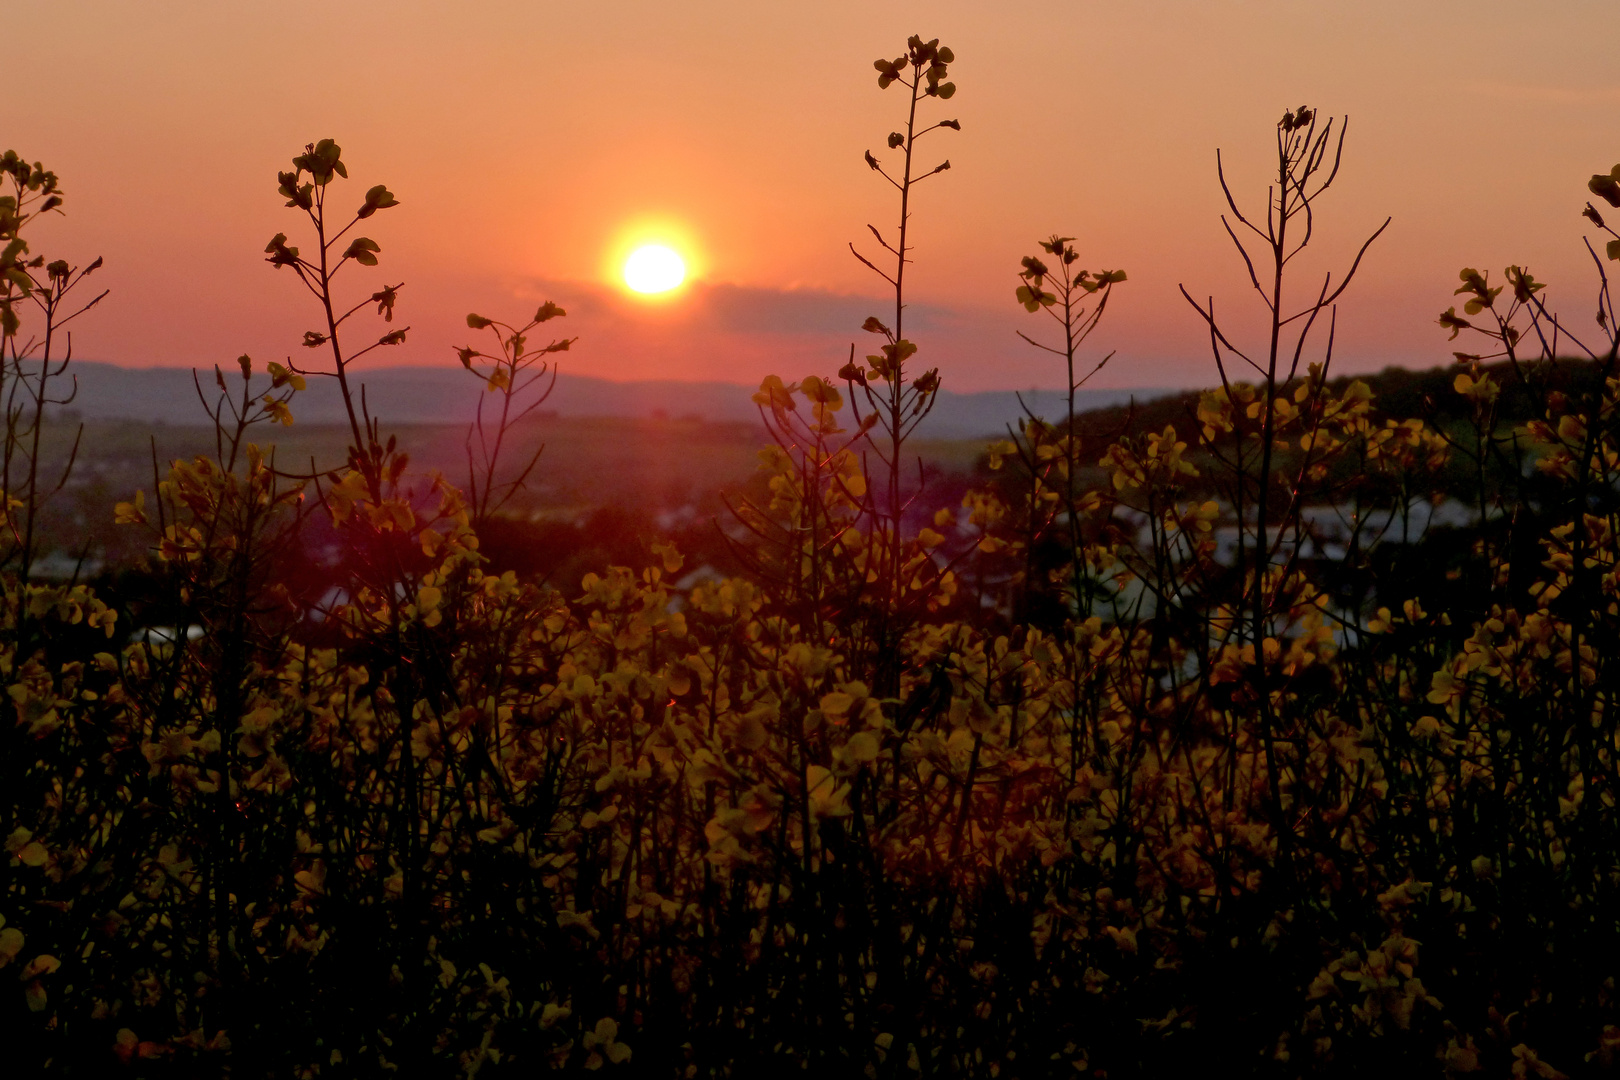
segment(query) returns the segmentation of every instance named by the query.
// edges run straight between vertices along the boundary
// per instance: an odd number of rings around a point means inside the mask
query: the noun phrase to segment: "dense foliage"
[[[1220,385],[1159,428],[1092,431],[1077,417],[1022,418],[988,454],[997,480],[944,507],[907,477],[904,443],[941,382],[937,369],[914,374],[902,320],[913,188],[944,170],[911,166],[918,141],[958,124],[918,119],[953,93],[950,50],[914,37],[878,78],[908,95],[895,168],[866,156],[900,196],[899,231],[874,234],[893,262],[894,326],[868,319],[881,348],[839,376],[762,385],[769,498],[735,504],[743,576],[674,589],[682,553],[658,544],[644,567],[604,567],[563,592],[522,580],[482,555],[478,536],[537,463],[503,463],[501,436],[567,339],[529,340],[563,311],[547,303],[523,326],[469,316],[499,347],[458,354],[493,404],[469,439],[470,483],[418,476],[364,405],[353,363],[396,343],[397,283],[339,301],[333,275],[377,264],[380,245],[351,231],[397,201],[378,184],[350,217],[327,216],[348,170],[331,140],[311,145],[277,181],[310,240],[276,234],[265,254],[309,289],[321,321],[303,340],[324,365],[216,370],[218,454],[179,462],[115,513],[151,536],[152,595],[114,597],[32,575],[33,523],[56,483],[32,466],[81,269],[31,256],[22,231],[61,202],[56,176],[8,153],[1,209],[8,546],[0,656],[13,718],[0,726],[0,1031],[17,1068],[74,1075],[372,1076],[595,1070],[649,1076],[1118,1076],[1177,1073],[1598,1075],[1620,1057],[1620,872],[1616,818],[1620,633],[1620,343],[1604,278],[1594,341],[1555,317],[1528,271],[1466,272],[1444,325],[1486,344],[1458,357],[1447,400],[1388,414],[1361,382],[1330,379],[1337,284],[1285,291],[1286,269],[1336,168],[1343,128],[1293,109],[1276,128],[1276,179],[1263,216],[1246,216],[1230,193],[1230,226],[1273,332],[1246,351],[1203,304]],[[1123,271],[1080,271],[1073,240],[1055,235],[1022,264],[1017,301],[1058,328],[1069,381]],[[308,473],[278,463],[255,427],[290,422],[305,378],[341,381],[353,431],[348,462]],[[291,587],[313,518],[340,540],[341,593],[314,600]],[[1620,167],[1590,183],[1597,199],[1620,208]],[[360,319],[384,320],[354,351]]]

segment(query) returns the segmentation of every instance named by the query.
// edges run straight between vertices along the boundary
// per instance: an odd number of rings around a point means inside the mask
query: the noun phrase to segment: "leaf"
[[[886,89],[890,85],[901,78],[902,69],[907,63],[907,58],[903,56],[892,60],[881,59],[874,61],[873,68],[879,72],[878,86],[882,89]]]
[[[291,426],[294,421],[293,416],[286,402],[267,394],[262,401],[266,413],[273,422],[285,426]]]
[[[347,170],[340,158],[341,152],[340,147],[331,139],[323,139],[312,146],[307,147],[305,153],[293,159],[295,169],[308,172],[315,186],[323,187],[330,183],[334,175],[347,178]]]
[[[272,388],[278,388],[283,385],[289,385],[296,391],[302,391],[306,389],[306,381],[304,377],[277,363],[272,362],[267,365],[267,369],[272,379]]]
[[[1590,179],[1588,185],[1590,191],[1607,202],[1611,207],[1620,208],[1620,178],[1612,174],[1594,174]]]
[[[385,316],[385,321],[391,322],[394,314],[393,309],[397,299],[397,286],[388,286],[372,295],[370,301],[378,304],[377,313]]]
[[[655,543],[651,545],[652,552],[660,556],[665,573],[674,573],[682,568],[685,559],[673,543]]]
[[[144,524],[147,519],[144,513],[144,492],[138,489],[132,502],[118,502],[115,507],[115,524]]]
[[[811,765],[806,770],[806,791],[812,816],[816,818],[848,816],[851,812],[848,800],[850,789],[849,784],[841,784],[831,770],[819,765]]]
[[[41,975],[53,974],[60,969],[60,961],[54,956],[47,954],[42,954],[33,958],[19,973],[18,978],[24,980],[36,978]]]
[[[286,244],[287,237],[285,233],[277,233],[263,250],[272,257],[268,261],[278,268],[285,265],[295,265],[298,260],[298,248],[290,247]]]
[[[871,731],[863,730],[851,736],[844,746],[844,757],[849,763],[858,767],[876,760],[881,748],[877,735]]]
[[[379,263],[375,253],[380,252],[380,246],[374,241],[366,237],[359,237],[352,241],[343,254],[343,259],[352,259],[365,266],[375,266]]]
[[[1039,310],[1043,306],[1052,306],[1056,301],[1056,296],[1026,285],[1021,285],[1016,290],[1015,294],[1017,301],[1025,307],[1026,311],[1033,313]]]
[[[297,872],[293,875],[295,884],[302,895],[311,896],[324,895],[325,891],[326,868],[321,860],[315,860],[309,869]]]
[[[299,176],[298,172],[279,172],[277,176],[279,193],[288,200],[285,206],[309,209],[313,206],[312,187],[308,185],[300,186],[298,182]]]
[[[792,395],[797,388],[797,384],[784,384],[778,375],[768,375],[762,381],[760,390],[752,396],[752,400],[759,405],[778,410],[796,410],[797,404]]]
[[[398,205],[397,199],[388,191],[384,185],[378,184],[367,191],[363,205],[357,212],[357,217],[361,219],[368,218],[374,214],[378,209],[387,208]]]
[[[1472,324],[1466,320],[1456,315],[1454,306],[1440,315],[1438,321],[1441,326],[1452,330],[1450,340],[1455,340],[1461,330],[1472,328]]]
[[[15,927],[7,927],[0,930],[0,967],[6,966],[20,953],[25,941],[23,933]]]
[[[845,720],[854,704],[854,699],[850,694],[840,691],[835,691],[822,696],[819,702],[819,706],[824,715],[832,722],[839,723]]]
[[[918,352],[918,345],[906,339],[900,339],[894,343],[882,346],[881,349],[885,357],[896,367]]]

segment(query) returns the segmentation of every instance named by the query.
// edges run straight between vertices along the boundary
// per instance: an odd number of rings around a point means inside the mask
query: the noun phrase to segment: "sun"
[[[670,247],[659,244],[646,244],[636,248],[625,261],[622,272],[626,286],[633,291],[644,294],[655,294],[667,292],[679,286],[686,278],[686,265],[680,255]]]

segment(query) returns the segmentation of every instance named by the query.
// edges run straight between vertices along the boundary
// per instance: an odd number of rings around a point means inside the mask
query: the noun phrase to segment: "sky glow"
[[[62,175],[68,215],[33,230],[35,251],[81,263],[105,255],[109,300],[75,326],[75,356],[133,365],[210,366],[244,353],[282,361],[313,325],[304,292],[263,263],[266,240],[299,224],[275,193],[275,173],[313,139],[337,139],[354,178],[334,189],[357,204],[369,185],[385,182],[401,204],[366,224],[382,262],[344,282],[358,294],[403,280],[398,312],[413,331],[387,364],[453,363],[469,310],[516,318],[545,298],[569,308],[570,369],[616,379],[757,380],[837,371],[867,314],[892,317],[892,299],[848,251],[895,227],[894,193],[861,160],[903,122],[897,90],[879,91],[871,64],[917,32],[953,47],[956,98],[928,113],[962,122],[929,148],[953,168],[921,185],[913,204],[908,330],[952,390],[1057,385],[1062,374],[1015,335],[1045,329],[1012,300],[1020,258],[1053,232],[1076,237],[1085,266],[1129,271],[1092,343],[1118,353],[1094,386],[1205,385],[1214,380],[1206,332],[1178,290],[1214,299],[1241,334],[1260,312],[1221,224],[1216,149],[1243,208],[1263,211],[1275,121],[1301,102],[1350,120],[1344,166],[1317,219],[1317,243],[1299,263],[1301,295],[1343,268],[1380,221],[1393,217],[1340,306],[1336,370],[1450,362],[1436,315],[1450,304],[1460,267],[1530,266],[1572,325],[1591,321],[1591,262],[1581,244],[1586,177],[1620,161],[1620,26],[1612,1],[1301,4],[1294,0],[1142,0],[1105,6],[1042,0],[1012,8],[965,1],[785,5],[709,0],[566,6],[492,0],[476,11],[444,3],[227,5],[201,0],[18,5],[7,21],[14,70],[51,74],[43,105],[12,111],[0,142]],[[627,293],[621,274],[632,243],[655,236],[687,257],[687,282],[664,304]],[[702,241],[696,249],[639,225],[672,221]]]

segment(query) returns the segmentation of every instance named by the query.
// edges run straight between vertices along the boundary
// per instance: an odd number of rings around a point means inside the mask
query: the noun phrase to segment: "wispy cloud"
[[[881,297],[844,294],[809,288],[775,289],[726,283],[696,282],[683,295],[672,302],[684,327],[740,334],[801,335],[857,335],[864,320],[872,314],[891,322],[893,300]],[[606,317],[631,322],[666,322],[668,317],[661,308],[601,284],[573,281],[535,282],[531,289],[538,293],[576,296],[579,314],[587,318]],[[917,329],[941,329],[960,316],[950,308],[926,304],[912,304],[907,307],[906,316]]]

